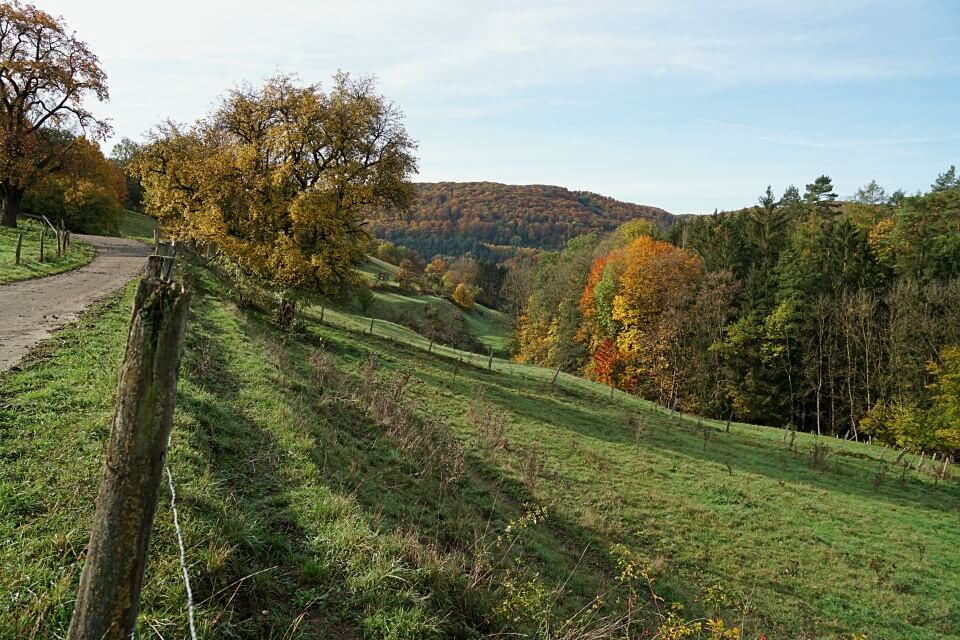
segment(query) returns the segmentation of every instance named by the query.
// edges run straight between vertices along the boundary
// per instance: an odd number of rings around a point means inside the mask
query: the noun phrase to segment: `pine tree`
[[[838,195],[833,191],[833,187],[831,179],[826,175],[821,175],[812,183],[806,185],[806,190],[804,196],[804,202],[824,220],[829,221],[833,219],[838,212],[839,204],[836,200]]]
[[[960,186],[960,177],[958,177],[955,166],[951,165],[948,170],[938,176],[934,183],[931,186],[932,191],[937,192],[941,192],[955,187]]]

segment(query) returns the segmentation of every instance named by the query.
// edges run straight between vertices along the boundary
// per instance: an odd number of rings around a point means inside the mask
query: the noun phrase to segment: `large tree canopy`
[[[145,205],[175,237],[217,247],[221,256],[246,273],[261,278],[278,287],[305,287],[327,291],[352,275],[352,265],[365,254],[369,239],[363,228],[363,217],[370,208],[405,208],[413,194],[408,178],[416,171],[415,146],[402,125],[400,112],[388,101],[376,94],[372,81],[338,73],[328,93],[317,85],[299,86],[291,76],[270,78],[261,89],[243,88],[231,91],[211,114],[191,127],[164,123],[133,160],[132,167],[145,188]]]
[[[24,191],[41,176],[56,167],[70,141],[77,138],[58,135],[61,130],[82,134],[89,140],[103,139],[109,131],[108,123],[95,117],[84,104],[90,95],[100,101],[108,99],[106,78],[97,58],[84,43],[68,32],[64,22],[30,5],[15,1],[0,4],[0,196],[3,200],[3,224],[14,227]]]

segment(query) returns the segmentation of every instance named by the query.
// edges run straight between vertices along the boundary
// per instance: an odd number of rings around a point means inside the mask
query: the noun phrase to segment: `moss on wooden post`
[[[140,282],[135,301],[118,386],[115,415],[107,448],[106,462],[97,499],[94,521],[76,602],[67,636],[68,640],[116,640],[130,638],[135,628],[141,588],[175,402],[177,376],[190,296],[181,285],[146,277]]]

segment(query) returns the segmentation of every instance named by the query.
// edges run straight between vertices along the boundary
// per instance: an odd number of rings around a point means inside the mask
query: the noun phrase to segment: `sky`
[[[123,136],[139,141],[164,118],[189,123],[207,114],[227,90],[245,82],[255,84],[276,73],[294,73],[304,82],[325,84],[338,69],[376,78],[378,89],[404,112],[407,131],[418,141],[419,181],[492,181],[519,184],[555,184],[664,208],[675,213],[704,213],[750,205],[769,183],[779,192],[790,183],[802,187],[822,173],[831,176],[841,197],[874,179],[889,191],[924,189],[951,164],[960,164],[960,3],[955,0],[819,1],[732,0],[699,2],[684,0],[459,2],[455,0],[232,1],[32,0],[41,8],[64,19],[99,57],[109,80],[110,100],[95,111],[110,118],[115,134],[103,144],[106,152]]]

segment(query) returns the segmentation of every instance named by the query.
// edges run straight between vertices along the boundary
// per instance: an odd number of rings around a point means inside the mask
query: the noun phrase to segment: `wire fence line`
[[[182,530],[179,523],[179,516],[176,504],[176,493],[174,481],[168,460],[165,460],[164,467],[166,472],[170,494],[170,504],[175,532],[179,549],[179,562],[187,597],[187,612],[190,635],[192,640],[197,640],[194,609],[195,609],[192,590],[186,560],[186,554]]]

